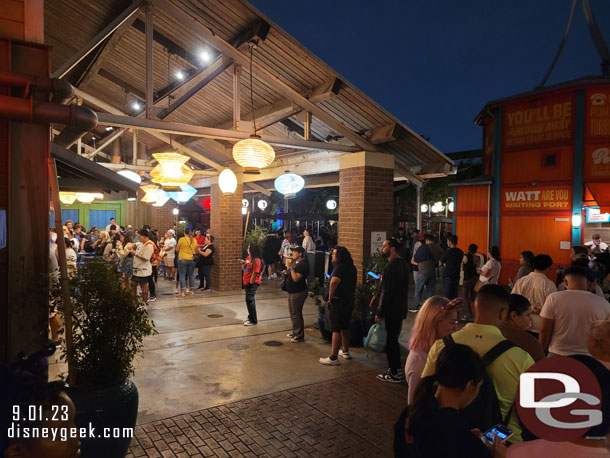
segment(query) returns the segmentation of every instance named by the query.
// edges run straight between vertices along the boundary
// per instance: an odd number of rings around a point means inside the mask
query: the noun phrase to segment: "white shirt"
[[[532,330],[539,333],[540,327],[540,312],[548,296],[558,290],[556,286],[544,273],[533,272],[517,280],[514,285],[512,290],[512,294],[518,294],[527,298],[532,306]]]
[[[421,379],[421,375],[427,361],[428,353],[420,350],[413,349],[409,351],[405,367],[405,377],[408,384],[408,404],[412,404],[415,391]]]
[[[166,253],[171,253],[172,255],[174,254],[174,250],[177,244],[176,240],[173,238],[165,240],[163,248]]]
[[[578,290],[567,290],[553,293],[548,296],[540,314],[542,318],[554,320],[553,330],[549,347],[550,352],[563,356],[578,354],[589,355],[586,344],[591,325],[595,320],[607,320],[610,316],[610,304],[605,300],[588,291]]]
[[[601,251],[606,251],[608,248],[608,244],[607,244],[604,242],[600,241],[599,248],[600,246]],[[595,248],[595,245],[593,241],[589,241],[584,244],[585,246]]]
[[[105,229],[108,233],[109,232],[112,225],[113,224],[108,224]],[[117,229],[119,228],[118,224],[115,223],[114,225]]]
[[[308,237],[305,237],[302,243],[302,247],[304,248],[306,252],[315,252],[316,250],[316,245],[311,236],[306,236]]]
[[[501,266],[500,262],[492,258],[480,269],[483,270],[489,269],[487,276],[480,275],[479,280],[484,283],[493,284],[497,284],[499,276],[501,270]]]
[[[150,259],[154,252],[154,243],[150,241],[139,246],[136,251],[136,255],[133,260],[133,275],[139,277],[146,277],[152,275],[152,265]],[[143,256],[146,260],[141,260],[138,256]]]

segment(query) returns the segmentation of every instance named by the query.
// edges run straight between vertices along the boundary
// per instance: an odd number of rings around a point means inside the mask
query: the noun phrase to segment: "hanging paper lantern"
[[[105,199],[104,198],[104,194],[102,193],[93,193],[93,195],[94,199],[101,200]]]
[[[249,205],[249,201],[246,199],[242,199],[242,206],[243,208],[247,208]]]
[[[168,192],[169,197],[171,198],[179,204],[184,203],[191,199],[197,192],[195,188],[187,184],[180,189],[180,191],[174,192]]]
[[[95,198],[95,194],[91,193],[86,193],[82,192],[80,193],[76,193],[76,198],[79,202],[87,204],[90,204]]]
[[[304,185],[304,180],[301,176],[291,173],[287,173],[282,175],[275,179],[274,184],[276,190],[282,194],[284,194],[284,197],[288,199],[290,198],[294,198],[299,191],[303,189]]]
[[[146,193],[145,196],[140,200],[145,203],[152,204],[156,202],[157,198],[157,191],[159,188],[159,186],[153,184],[149,184],[149,185],[142,186],[141,189]]]
[[[262,138],[257,135],[250,135],[250,138],[238,141],[233,147],[232,151],[234,160],[241,166],[244,167],[244,173],[249,174],[260,174],[260,169],[269,166],[275,158],[275,153],[273,148],[268,144],[260,139]]]
[[[167,192],[159,188],[156,192],[156,202],[152,204],[155,207],[161,207],[165,205],[170,198],[170,197]]]
[[[337,202],[333,199],[331,199],[327,201],[326,205],[327,209],[332,210],[336,209],[337,207]]]
[[[159,163],[150,173],[153,182],[160,184],[163,189],[175,191],[180,189],[189,182],[194,175],[194,171],[185,165],[189,158],[176,152],[155,153],[153,156]]]
[[[242,207],[242,215],[246,215],[248,213],[248,209],[246,207]]]
[[[135,172],[125,169],[126,170],[121,170],[117,172],[120,175],[126,178],[139,184],[141,183],[141,176]]]
[[[264,210],[267,208],[268,204],[266,200],[262,199],[258,201],[257,205],[260,210]]]
[[[233,171],[229,169],[224,169],[220,174],[218,178],[218,183],[224,197],[232,197],[237,187],[237,178]]]
[[[59,198],[62,204],[66,205],[70,205],[74,203],[76,200],[76,193],[74,192],[60,192],[59,194]]]

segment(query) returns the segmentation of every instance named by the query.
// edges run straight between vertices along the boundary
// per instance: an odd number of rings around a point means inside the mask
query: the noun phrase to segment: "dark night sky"
[[[430,138],[432,143],[443,152],[481,148],[481,131],[472,121],[487,101],[531,90],[539,84],[557,49],[566,26],[572,0],[389,0],[250,0],[252,4],[353,84],[418,133]],[[579,0],[568,42],[548,84],[600,73],[600,61],[588,32]],[[610,48],[610,0],[591,0],[593,11]]]

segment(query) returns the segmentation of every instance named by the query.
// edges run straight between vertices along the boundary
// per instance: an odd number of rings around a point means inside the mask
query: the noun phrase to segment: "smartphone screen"
[[[485,433],[485,438],[491,443],[493,442],[494,436],[498,436],[499,439],[503,441],[510,437],[514,432],[503,425],[498,424]]]
[[[381,277],[373,272],[369,271],[367,274],[373,278],[375,279],[379,279]]]
[[[328,279],[330,279],[331,278],[329,274],[327,273],[325,273],[325,277]]]

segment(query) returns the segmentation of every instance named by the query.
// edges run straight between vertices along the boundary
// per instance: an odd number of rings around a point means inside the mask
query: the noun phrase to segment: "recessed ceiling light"
[[[203,62],[207,62],[209,61],[211,57],[209,52],[205,50],[201,50],[198,55],[201,61],[202,60]]]
[[[175,73],[175,75],[176,79],[180,81],[184,80],[186,76],[185,72],[181,70],[177,70]]]
[[[91,140],[96,140],[96,137],[94,136],[90,137],[93,139]]]
[[[133,101],[131,105],[134,110],[139,111],[142,107],[140,103],[137,101]]]

